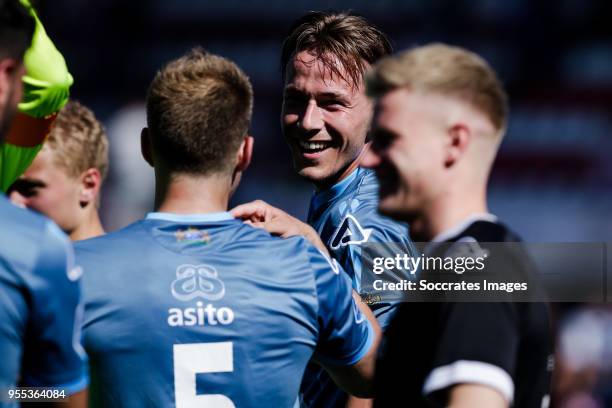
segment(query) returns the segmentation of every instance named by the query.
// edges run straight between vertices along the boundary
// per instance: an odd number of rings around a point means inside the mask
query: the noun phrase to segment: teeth
[[[322,150],[329,146],[325,143],[309,142],[303,141],[299,141],[300,146],[304,149],[307,150]]]

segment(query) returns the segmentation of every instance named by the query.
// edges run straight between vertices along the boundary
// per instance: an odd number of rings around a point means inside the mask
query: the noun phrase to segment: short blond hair
[[[153,146],[171,172],[203,175],[224,172],[232,169],[232,157],[237,151],[249,128],[252,114],[253,100],[253,91],[249,79],[239,67],[229,60],[207,52],[200,48],[195,48],[182,57],[170,62],[158,72],[150,85],[146,100],[147,122]]]
[[[474,108],[483,113],[491,122],[498,134],[503,134],[506,127],[508,114],[507,97],[502,85],[495,72],[485,60],[476,54],[461,48],[438,43],[415,48],[381,60],[368,75],[366,81],[368,94],[373,97],[379,97],[392,90],[400,88],[406,88],[426,92],[431,92],[456,97],[468,103]]]
[[[74,178],[79,177],[82,173],[90,168],[97,168],[103,180],[106,175],[108,168],[108,142],[104,127],[97,119],[92,111],[80,103],[71,99],[59,112],[44,146],[52,151],[55,163],[65,169],[68,175]]]

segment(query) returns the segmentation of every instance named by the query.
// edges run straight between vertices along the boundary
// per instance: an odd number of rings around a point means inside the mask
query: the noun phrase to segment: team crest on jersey
[[[196,228],[190,227],[185,230],[179,230],[174,233],[178,243],[201,245],[206,245],[211,241],[210,235],[207,231],[198,229]]]
[[[360,244],[367,241],[371,235],[372,229],[366,229],[362,228],[357,219],[350,214],[347,214],[340,225],[335,232],[330,242],[330,248],[335,250],[337,248],[351,244]]]
[[[188,301],[193,299],[199,297],[209,300],[220,300],[225,294],[225,287],[223,282],[219,279],[217,270],[213,266],[203,264],[197,265],[183,264],[178,267],[176,271],[176,278],[171,284],[172,295],[177,299],[183,301]]]

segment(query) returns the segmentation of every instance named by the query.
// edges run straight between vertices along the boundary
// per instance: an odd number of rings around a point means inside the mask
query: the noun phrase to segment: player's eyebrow
[[[343,103],[348,104],[350,100],[349,95],[341,92],[329,91],[318,93],[314,94],[315,98],[319,99],[328,100],[337,100]],[[298,96],[311,95],[311,94],[295,87],[293,84],[285,86],[284,95],[287,96]]]
[[[346,102],[348,102],[348,95],[342,94],[344,93],[332,92],[325,92],[315,95],[323,99],[331,99],[338,100]]]
[[[285,95],[304,95],[307,93],[303,91],[298,89],[293,85],[289,85],[285,87],[284,92]]]
[[[45,187],[46,183],[38,179],[24,177],[20,177],[20,178],[16,180],[10,188],[12,190],[25,187],[31,188],[34,187]]]
[[[335,91],[326,91],[324,92],[315,93],[315,96],[330,98],[337,98],[348,99],[349,95],[345,92]],[[299,94],[312,94],[310,93],[298,88],[293,84],[289,84],[285,87],[284,92],[286,94],[290,94],[294,93]]]
[[[377,126],[372,129],[372,145],[374,149],[380,149],[388,147],[394,140],[398,138],[398,135],[393,131],[389,129]]]
[[[45,186],[46,184],[45,182],[39,179],[26,177],[22,177],[18,180],[20,180],[27,183],[31,185],[38,186]]]
[[[13,183],[7,190],[7,195],[10,195],[13,191],[17,191],[20,195],[29,196],[31,191],[35,188],[42,188],[46,187],[46,183],[40,180],[28,178],[22,176]]]

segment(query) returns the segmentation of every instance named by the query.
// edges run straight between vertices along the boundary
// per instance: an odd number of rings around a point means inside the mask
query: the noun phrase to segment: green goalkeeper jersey
[[[40,149],[55,116],[68,100],[70,87],[73,83],[73,79],[67,68],[65,60],[48,36],[40,20],[28,0],[21,0],[22,4],[28,9],[35,21],[35,28],[31,44],[24,56],[24,61],[26,73],[23,77],[24,96],[18,106],[19,112],[5,142],[0,145],[0,189],[5,192],[10,186],[25,170],[29,166]]]

